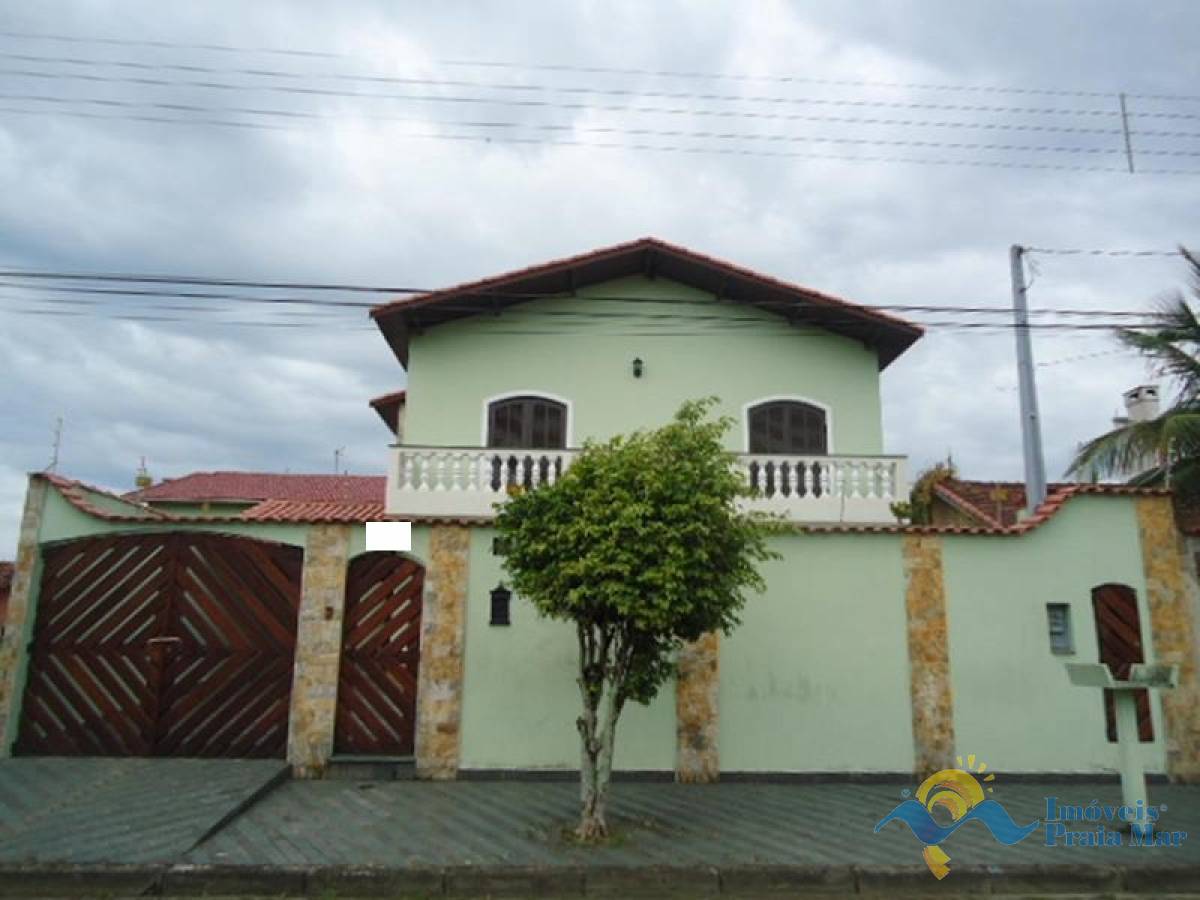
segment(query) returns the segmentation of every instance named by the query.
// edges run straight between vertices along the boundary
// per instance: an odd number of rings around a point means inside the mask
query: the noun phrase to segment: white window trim
[[[826,443],[827,448],[826,455],[835,455],[834,440],[833,415],[831,407],[827,404],[809,397],[794,395],[773,395],[754,399],[742,406],[741,420],[743,433],[743,453],[750,453],[750,439],[749,412],[755,407],[768,403],[782,401],[790,401],[804,403],[822,410],[825,415]]]
[[[544,391],[534,390],[514,390],[484,398],[482,406],[481,431],[480,447],[487,447],[489,412],[490,406],[493,402],[521,397],[534,397],[553,401],[562,404],[566,410],[566,448],[575,448],[574,433],[574,412],[573,403],[570,399]]]

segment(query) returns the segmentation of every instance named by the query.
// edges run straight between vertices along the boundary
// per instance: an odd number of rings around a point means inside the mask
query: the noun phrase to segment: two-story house
[[[905,458],[884,454],[879,378],[922,332],[903,320],[653,239],[644,239],[381,305],[371,313],[408,377],[403,389],[370,402],[395,437],[386,460],[386,482],[203,473],[121,498],[57,476],[32,475],[0,663],[0,752],[287,756],[299,775],[321,775],[333,761],[414,759],[419,777],[566,771],[578,766],[575,637],[564,623],[546,621],[507,587],[491,521],[514,484],[534,491],[562,476],[585,441],[664,423],[684,400],[714,395],[733,422],[727,446],[757,492],[750,504],[782,514],[794,527],[771,539],[781,558],[762,567],[767,590],[750,598],[738,628],[728,637],[707,636],[684,649],[674,685],[621,717],[616,768],[699,782],[721,776],[927,773],[973,753],[999,771],[1097,773],[1119,766],[1101,697],[1068,683],[1064,662],[1115,660],[1117,651],[1184,667],[1180,687],[1143,703],[1142,753],[1149,771],[1200,780],[1200,695],[1195,576],[1165,492],[1101,485],[1061,485],[1034,515],[1019,519],[986,513],[996,498],[976,484],[955,482],[954,517],[923,527],[897,522],[890,505],[908,494]],[[366,522],[380,518],[412,522],[412,548],[404,554],[367,549]],[[136,670],[128,691],[115,683]]]
[[[904,458],[883,456],[879,373],[920,336],[920,328],[879,312],[789,284],[650,238],[384,305],[371,313],[408,375],[408,390],[372,402],[392,425],[403,409],[403,432],[389,472],[388,509],[398,514],[488,515],[514,477],[534,485],[561,472],[583,441],[664,423],[685,399],[719,397],[719,411],[737,421],[728,438],[750,480],[763,491],[762,504],[805,521],[893,522],[888,504],[906,495]]]

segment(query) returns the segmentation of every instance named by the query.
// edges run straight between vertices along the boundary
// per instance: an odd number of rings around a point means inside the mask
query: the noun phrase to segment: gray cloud
[[[552,139],[739,147],[844,155],[946,157],[1004,162],[1033,159],[1031,152],[608,134],[602,128],[750,135],[1095,147],[1114,154],[1039,154],[1045,161],[1121,166],[1120,136],[630,112],[635,105],[988,124],[1114,126],[1113,118],[902,108],[904,103],[1112,109],[1115,99],[464,67],[446,61],[469,59],[829,79],[1188,94],[1198,81],[1190,4],[869,2],[811,5],[674,3],[472,4],[469,13],[373,2],[175,5],[81,2],[27,4],[7,13],[6,29],[204,44],[327,50],[346,56],[326,58],[0,39],[0,52],[301,72],[305,78],[257,81],[405,93],[317,76],[349,72],[512,84],[740,95],[743,103],[472,88],[473,95],[554,99],[554,107],[504,106],[5,77],[3,93],[117,101],[267,108],[323,116],[311,121],[227,112],[206,117],[286,126],[269,130],[72,117],[62,113],[176,115],[160,109],[4,100],[0,128],[0,267],[189,272],[257,278],[438,286],[649,233],[865,303],[1008,304],[1007,245],[1157,247],[1200,242],[1193,215],[1196,178],[824,160],[419,139],[412,132],[485,133],[453,122],[489,120],[564,127]],[[403,373],[361,310],[347,310],[304,330],[206,325],[198,313],[179,324],[17,314],[52,295],[0,287],[0,558],[14,547],[25,473],[47,464],[55,416],[67,418],[61,470],[111,487],[126,488],[142,455],[158,477],[217,467],[328,471],[340,446],[352,472],[382,471],[388,437],[365,400],[403,384]],[[982,477],[1020,477],[1012,335],[934,331],[884,374],[885,422],[889,450],[910,454],[915,469],[951,452],[966,474]],[[1060,473],[1076,443],[1107,426],[1123,389],[1145,378],[1144,368],[1099,334],[1037,335],[1040,382],[1050,475]],[[1030,295],[1035,305],[1136,308],[1184,276],[1173,262],[1044,257]],[[1200,114],[1200,103],[1133,100],[1134,112]],[[873,108],[755,101],[760,96],[901,104]],[[1197,139],[1145,137],[1138,148],[1200,150]],[[1144,118],[1134,127],[1200,132],[1195,120]],[[217,317],[280,321],[280,310],[246,306]],[[1200,159],[1146,156],[1157,167],[1200,167]],[[4,61],[3,66],[64,73],[88,68]],[[237,82],[255,79],[165,71],[162,77]],[[136,313],[146,299],[99,297],[113,308]],[[445,99],[468,89],[434,85],[420,92]]]

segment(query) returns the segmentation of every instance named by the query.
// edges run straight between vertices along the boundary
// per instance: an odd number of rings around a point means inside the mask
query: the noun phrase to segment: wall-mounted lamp
[[[644,364],[642,358],[634,358],[632,362],[632,372],[634,377],[638,378],[642,377]]]
[[[491,606],[490,625],[501,625],[506,626],[510,625],[510,611],[511,591],[501,583],[490,592]]]

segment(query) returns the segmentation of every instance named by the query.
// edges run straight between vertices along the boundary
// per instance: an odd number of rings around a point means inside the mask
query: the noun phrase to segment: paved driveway
[[[742,866],[746,865],[923,866],[919,842],[902,823],[894,822],[875,835],[874,824],[901,801],[902,784],[779,784],[725,783],[707,786],[625,782],[614,785],[614,817],[626,833],[611,846],[599,849],[574,847],[561,836],[578,814],[578,786],[569,782],[323,782],[287,782],[189,853],[186,861],[203,864],[435,866]],[[1165,866],[1200,863],[1200,787],[1152,785],[1152,801],[1169,804],[1163,827],[1190,832],[1180,848],[1046,846],[1041,829],[1014,847],[995,842],[982,822],[969,822],[943,845],[953,866]],[[1119,786],[1109,783],[1036,784],[998,783],[995,796],[1020,825],[1045,817],[1045,796],[1057,796],[1063,804],[1119,803]]]
[[[0,759],[0,863],[64,862],[69,863],[146,863],[175,861],[238,813],[287,774],[283,761],[114,758],[30,758]]]

